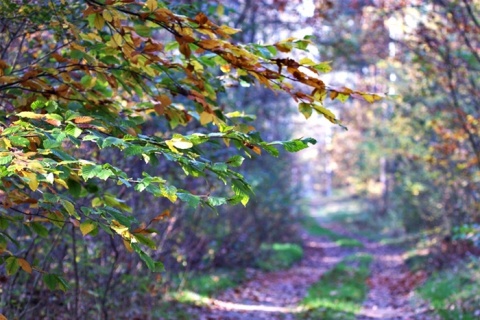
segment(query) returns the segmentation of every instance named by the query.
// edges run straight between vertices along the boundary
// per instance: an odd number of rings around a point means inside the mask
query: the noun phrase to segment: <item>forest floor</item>
[[[314,221],[321,224],[321,229],[331,232],[330,236],[304,230],[302,235],[304,250],[304,258],[290,269],[272,272],[263,272],[250,270],[248,279],[239,286],[228,289],[213,297],[205,299],[196,306],[189,307],[188,312],[197,319],[207,320],[220,319],[344,319],[436,319],[427,304],[419,299],[414,292],[415,288],[424,282],[426,274],[420,271],[413,273],[405,265],[405,252],[401,248],[376,241],[369,240],[346,229],[342,223],[327,220],[316,216]],[[359,255],[371,256],[365,278],[352,277],[353,281],[362,282],[355,284],[343,282],[337,283],[338,288],[328,291],[327,297],[315,296],[315,284],[321,288],[330,285],[321,283],[337,276],[342,262]],[[364,294],[353,308],[354,295],[346,291],[364,285]],[[345,245],[345,239],[350,239],[359,245]],[[355,269],[347,270],[347,276],[355,273]],[[306,296],[314,295],[308,303]],[[342,293],[346,297],[346,301],[342,301]],[[341,309],[351,309],[346,313]]]

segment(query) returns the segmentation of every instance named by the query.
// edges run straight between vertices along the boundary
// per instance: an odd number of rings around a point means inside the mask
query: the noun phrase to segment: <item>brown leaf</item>
[[[17,261],[20,267],[26,272],[31,274],[32,272],[32,268],[31,266],[25,259],[21,258],[17,258]]]
[[[200,25],[202,25],[206,24],[209,20],[207,16],[203,13],[201,12],[196,15],[194,20]]]

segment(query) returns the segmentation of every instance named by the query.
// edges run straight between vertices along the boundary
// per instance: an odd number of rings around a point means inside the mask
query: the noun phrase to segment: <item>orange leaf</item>
[[[207,16],[204,13],[200,12],[201,13],[197,14],[194,20],[200,25],[204,25],[205,24],[209,21]]]
[[[31,266],[25,259],[21,258],[17,258],[17,261],[20,267],[26,272],[30,274],[32,273],[32,268]]]
[[[78,116],[80,117],[76,117],[74,120],[75,123],[80,124],[89,123],[94,120],[94,118],[89,116]]]
[[[165,210],[160,214],[156,216],[156,217],[152,219],[152,221],[156,221],[163,220],[165,218],[170,216],[170,210],[166,209],[168,210]]]

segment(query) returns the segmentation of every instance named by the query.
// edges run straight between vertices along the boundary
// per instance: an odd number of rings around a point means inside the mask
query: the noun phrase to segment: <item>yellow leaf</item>
[[[224,14],[225,9],[223,5],[221,4],[220,3],[217,7],[217,15],[219,16],[223,16]]]
[[[23,174],[29,180],[28,183],[29,186],[32,191],[36,191],[39,185],[39,183],[37,179],[37,175],[35,173],[24,171]]]
[[[86,221],[80,224],[80,230],[83,236],[84,236],[93,231],[94,229],[95,231],[96,225],[91,221]]]
[[[158,4],[156,0],[147,0],[145,4],[146,7],[152,12],[156,10],[158,6]]]
[[[362,96],[367,102],[372,103],[374,102],[382,99],[379,95],[371,94],[361,94]]]
[[[118,45],[116,46],[121,46],[123,43],[123,39],[121,35],[117,33],[116,32],[113,36],[113,38],[114,42]]]
[[[321,114],[331,122],[335,124],[337,123],[337,121],[335,115],[329,110],[320,105],[312,104],[313,108],[319,113]]]
[[[101,15],[97,13],[94,18],[94,25],[96,29],[101,30],[103,29],[105,21],[102,15]]]
[[[229,27],[225,25],[221,25],[223,26],[220,26],[219,30],[223,31],[221,32],[230,35],[235,34],[241,31],[241,29],[237,29]]]
[[[66,183],[63,179],[55,178],[54,181],[55,183],[60,185],[67,189],[68,189],[68,185]]]
[[[224,64],[226,65],[222,65],[220,68],[222,72],[223,71],[225,73],[229,73],[231,70],[231,68],[229,64]]]
[[[115,220],[113,220],[110,226],[111,229],[124,238],[124,239],[129,240],[133,237],[132,236],[128,230],[128,227],[125,226],[121,224]]]
[[[189,149],[193,147],[193,143],[184,138],[173,138],[173,139],[166,141],[166,144],[173,150],[171,151],[176,151],[176,149],[174,148],[183,149]]]
[[[19,265],[24,271],[28,273],[32,273],[32,268],[31,266],[25,259],[21,258],[17,258],[17,261]],[[0,316],[0,320],[2,319]]]
[[[12,147],[10,140],[6,139],[8,138],[3,138],[2,140],[5,147],[5,149],[13,148]]]
[[[131,253],[132,251],[133,253],[133,248],[131,247],[130,242],[124,239],[123,238],[123,243],[127,250],[127,251]]]
[[[292,49],[293,47],[291,43],[277,43],[273,45],[280,51],[285,53],[289,53]]]
[[[310,58],[304,57],[306,58],[302,58],[299,62],[300,64],[304,65],[313,66],[317,64],[312,60]]]
[[[214,117],[214,115],[205,111],[200,114],[200,121],[201,125],[204,125],[209,123],[213,121]]]
[[[109,10],[104,10],[102,13],[103,17],[107,22],[111,22],[113,19],[112,15]]]
[[[32,119],[41,119],[45,116],[41,114],[39,114],[32,112],[24,111],[26,112],[22,112],[15,114],[19,117],[27,118]]]
[[[63,206],[70,216],[71,215],[75,215],[75,209],[74,205],[70,202],[66,200],[63,200],[61,201]]]

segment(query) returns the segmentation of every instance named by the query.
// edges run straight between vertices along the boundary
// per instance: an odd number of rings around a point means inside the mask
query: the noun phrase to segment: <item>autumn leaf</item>
[[[25,259],[21,258],[17,258],[18,265],[26,272],[31,274],[32,272],[32,268],[30,264]]]
[[[157,0],[147,0],[145,4],[145,5],[148,9],[148,10],[152,12],[156,10],[158,6]]]
[[[92,221],[84,221],[86,222],[82,222],[79,227],[82,234],[84,236],[88,234],[94,230],[95,230],[96,226]]]
[[[97,30],[102,30],[104,26],[105,22],[105,21],[102,15],[97,13],[94,15],[94,19],[93,21],[94,25]]]

